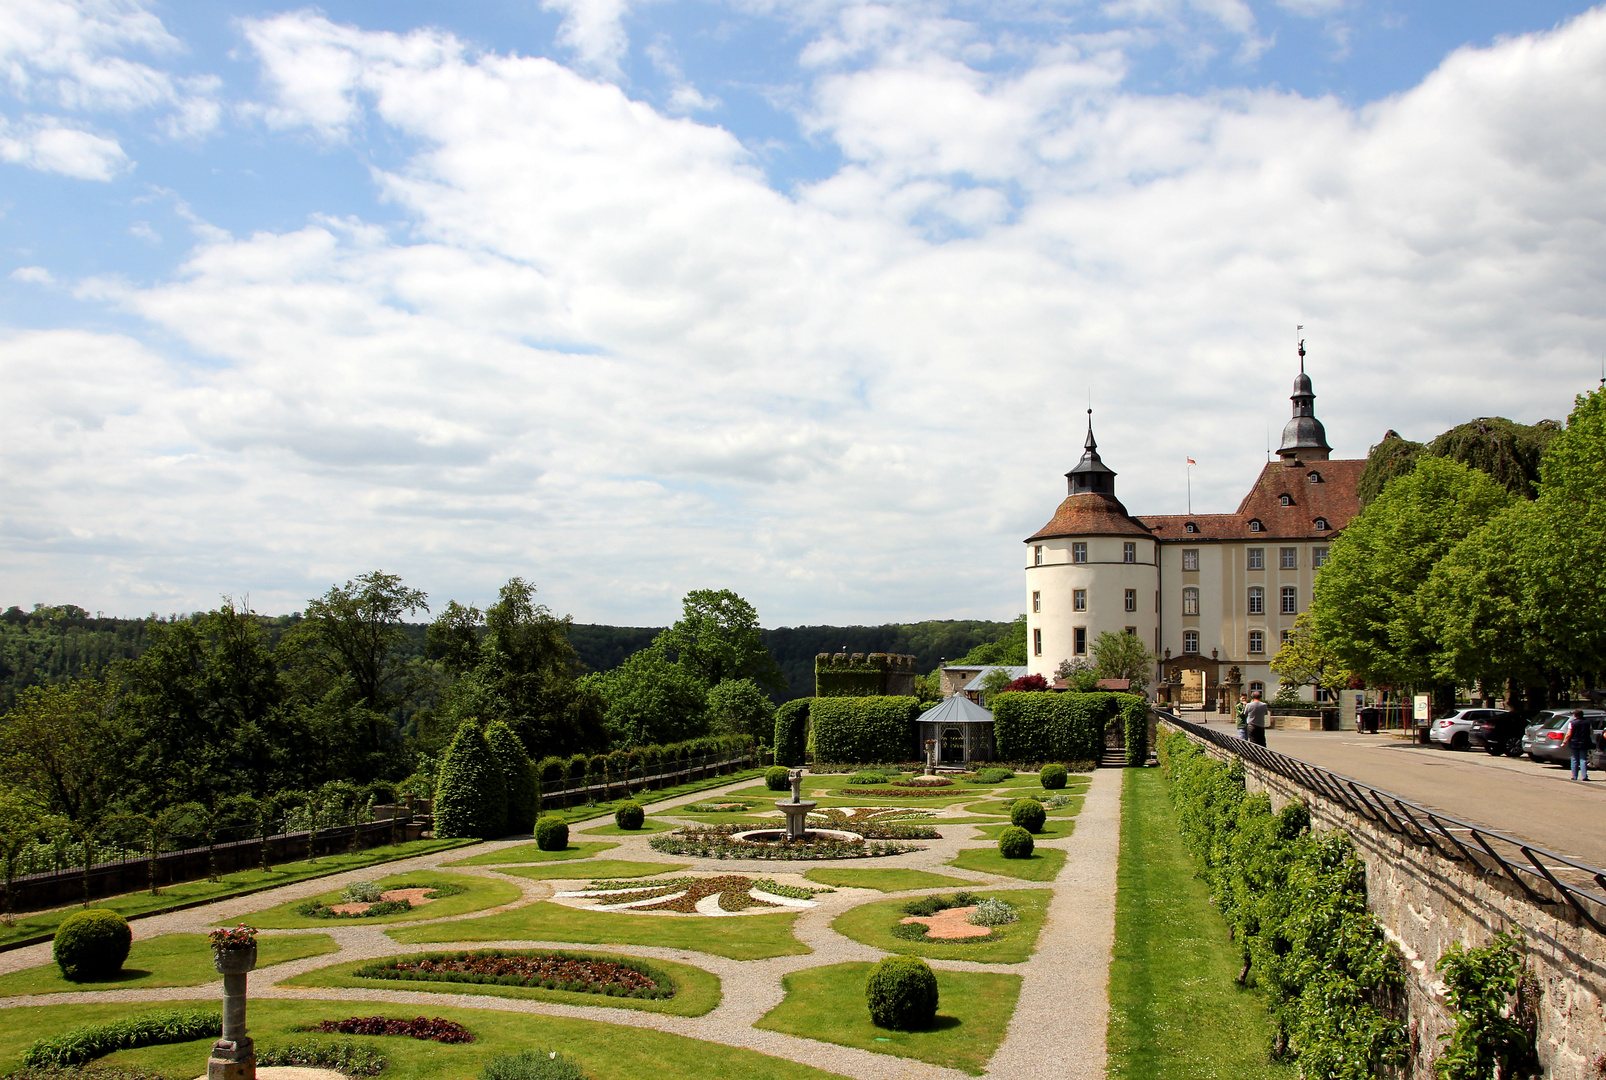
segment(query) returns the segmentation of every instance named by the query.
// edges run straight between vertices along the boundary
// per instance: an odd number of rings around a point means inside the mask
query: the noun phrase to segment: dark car
[[[1520,757],[1523,753],[1524,718],[1511,712],[1491,710],[1485,710],[1473,723],[1468,733],[1472,747],[1482,747],[1491,755],[1497,756]]]

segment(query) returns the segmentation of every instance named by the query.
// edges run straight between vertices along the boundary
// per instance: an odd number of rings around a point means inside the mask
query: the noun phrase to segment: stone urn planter
[[[256,931],[242,924],[234,929],[213,931],[211,935],[214,967],[223,976],[224,990],[221,1037],[213,1045],[207,1065],[207,1080],[255,1080],[256,1066],[253,1042],[246,1032],[247,974],[255,968],[257,960]]]

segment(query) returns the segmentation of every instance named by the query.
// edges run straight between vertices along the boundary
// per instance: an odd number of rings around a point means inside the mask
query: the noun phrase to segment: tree
[[[1270,668],[1286,683],[1296,687],[1311,685],[1334,691],[1348,687],[1354,678],[1334,656],[1324,648],[1312,628],[1309,610],[1296,616],[1292,632],[1271,661]]]
[[[979,687],[981,703],[985,704],[993,699],[997,695],[1008,691],[1013,681],[1013,677],[1007,667],[1000,666],[992,669],[983,677]]]
[[[502,773],[507,796],[507,830],[516,833],[533,831],[537,808],[538,796],[532,763],[523,745],[509,727],[501,721],[495,721],[486,726],[486,742],[491,754]]]
[[[1370,449],[1366,465],[1357,483],[1357,495],[1362,508],[1366,507],[1378,496],[1391,480],[1414,471],[1417,462],[1427,449],[1424,444],[1405,439],[1391,428],[1385,434],[1382,440]]]
[[[976,665],[981,664],[994,665],[1023,666],[1027,664],[1026,643],[1026,616],[1023,612],[1010,624],[1008,632],[999,639],[972,648],[968,654],[955,663],[963,665]]]
[[[1091,643],[1090,648],[1097,676],[1102,679],[1125,679],[1129,681],[1131,692],[1139,694],[1145,693],[1159,659],[1135,633],[1104,631]]]
[[[611,745],[617,747],[676,742],[702,735],[708,730],[707,707],[708,690],[701,678],[665,656],[658,648],[652,646],[630,657],[614,671],[584,678],[583,683],[606,703],[605,722]]]
[[[1062,660],[1056,669],[1055,676],[1057,680],[1064,680],[1069,690],[1076,692],[1091,692],[1096,690],[1099,676],[1095,667],[1084,658]]]
[[[683,617],[656,638],[654,645],[711,688],[726,680],[748,679],[772,693],[781,694],[786,690],[785,680],[777,664],[763,643],[755,608],[731,590],[694,590],[683,598]]]
[[[107,752],[117,744],[117,726],[113,718],[114,688],[106,680],[84,679],[67,683],[24,689],[15,708],[0,719],[0,781],[37,800],[43,811],[54,811],[75,822],[96,819],[117,793],[119,755]]]
[[[773,734],[775,709],[766,694],[750,679],[724,680],[712,688],[707,694],[707,712],[709,727],[713,733],[748,735],[759,741]]]
[[[494,758],[484,735],[473,721],[464,721],[443,755],[433,809],[436,835],[444,838],[467,837],[490,839],[505,835],[507,830],[507,790],[502,770]]]
[[[1431,457],[1422,459],[1412,473],[1394,479],[1333,543],[1330,558],[1316,579],[1310,620],[1320,647],[1331,654],[1337,662],[1373,684],[1407,687],[1432,686],[1439,680],[1434,663],[1439,646],[1417,595],[1437,563],[1458,543],[1511,503],[1512,496],[1485,474],[1455,462]]]
[[[1014,679],[1006,689],[1010,692],[1040,692],[1048,690],[1048,683],[1044,676],[1035,674],[1031,674]]]
[[[42,802],[30,791],[0,787],[0,868],[3,872],[5,890],[4,907],[0,911],[1,921],[8,926],[13,925],[13,883],[19,857],[28,846],[39,841],[45,834],[65,827],[66,823],[49,813]]]

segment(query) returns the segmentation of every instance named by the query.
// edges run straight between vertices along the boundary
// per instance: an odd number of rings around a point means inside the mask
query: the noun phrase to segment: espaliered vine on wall
[[[1252,977],[1266,994],[1274,1023],[1272,1055],[1293,1059],[1308,1080],[1352,1080],[1391,1075],[1407,1061],[1403,960],[1366,907],[1365,871],[1347,834],[1339,831],[1312,832],[1307,808],[1295,802],[1274,813],[1267,796],[1246,792],[1241,762],[1224,764],[1210,757],[1182,732],[1172,732],[1159,738],[1159,756],[1178,813],[1183,839],[1201,865],[1202,875],[1244,954],[1243,980]]]

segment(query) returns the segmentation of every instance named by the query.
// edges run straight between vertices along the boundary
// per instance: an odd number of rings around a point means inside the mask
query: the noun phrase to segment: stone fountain
[[[790,801],[778,800],[774,805],[783,812],[786,818],[786,838],[790,841],[803,840],[807,831],[806,821],[808,813],[817,807],[816,801],[805,801],[801,799],[802,769],[793,769],[788,773],[791,786],[791,797]]]

